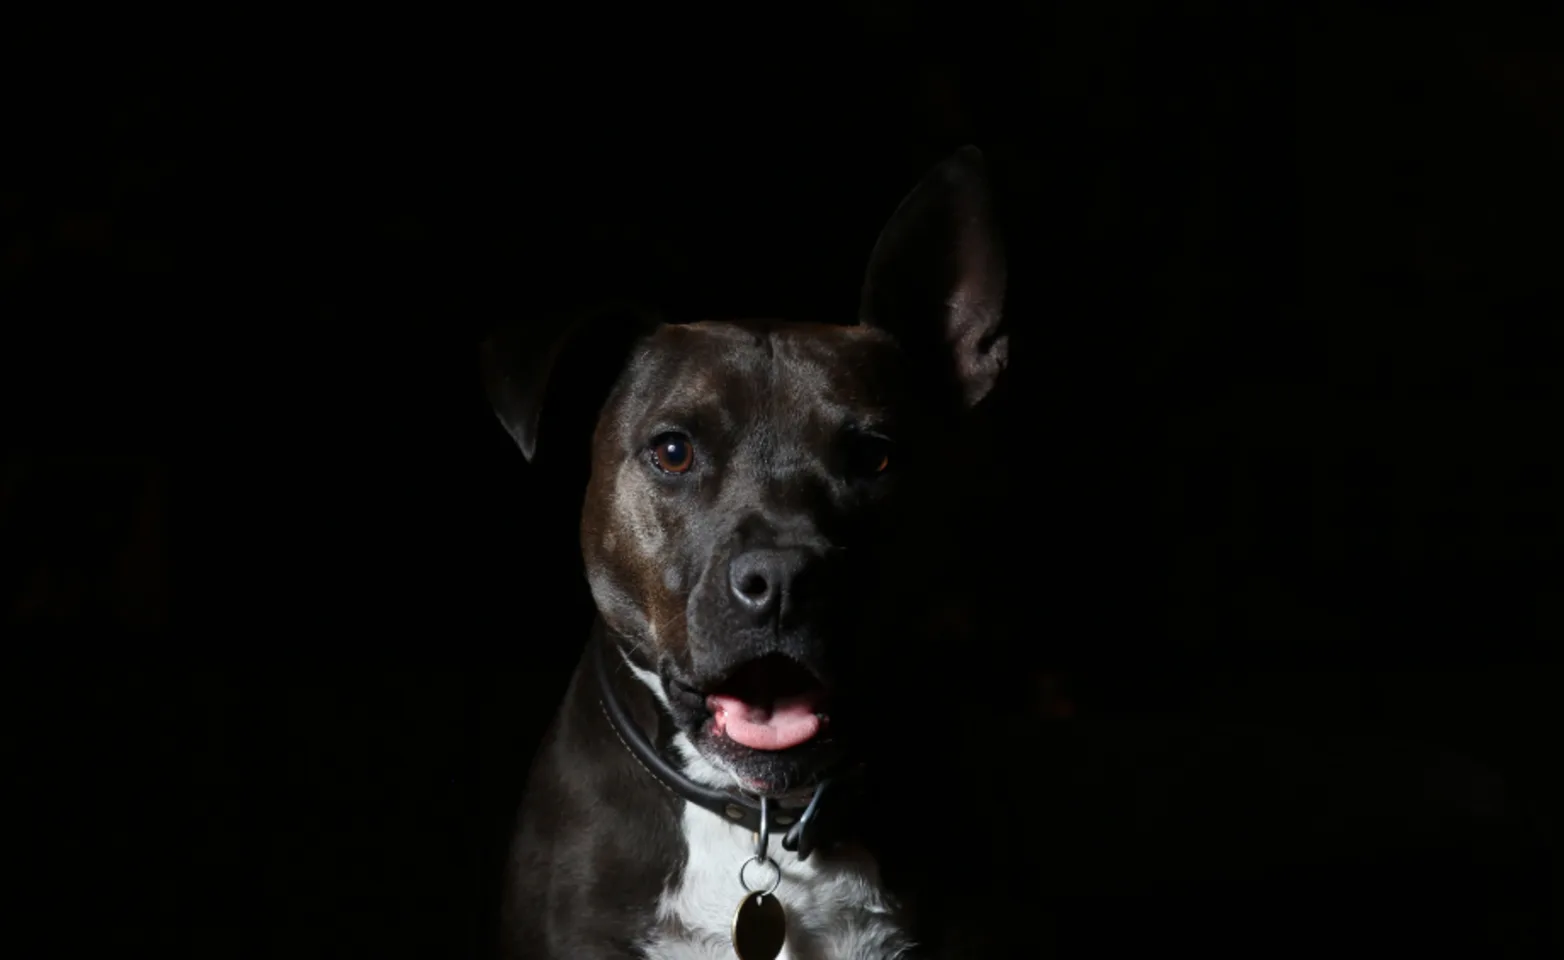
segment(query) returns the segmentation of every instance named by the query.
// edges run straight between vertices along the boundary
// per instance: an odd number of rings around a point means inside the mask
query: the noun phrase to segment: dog
[[[584,655],[530,772],[508,868],[503,949],[512,960],[843,958],[886,960],[928,955],[915,882],[899,883],[889,869],[903,821],[877,815],[874,797],[891,788],[918,738],[904,707],[928,681],[930,662],[967,660],[981,568],[961,544],[960,479],[975,472],[982,431],[970,426],[1003,379],[1011,346],[1004,316],[1006,260],[984,157],[968,146],[935,167],[895,210],[871,251],[857,315],[833,324],[772,321],[670,323],[635,319],[618,339],[584,323],[544,349],[498,334],[482,351],[486,391],[499,419],[529,461],[537,451],[541,413],[565,345],[605,353],[617,373],[596,422],[579,538],[597,615]]]

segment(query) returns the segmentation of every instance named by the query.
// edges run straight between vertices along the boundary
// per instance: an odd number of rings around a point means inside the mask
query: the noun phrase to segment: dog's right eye
[[[660,435],[652,440],[651,451],[656,466],[666,473],[679,474],[687,472],[693,464],[694,456],[693,446],[689,437],[683,434],[671,432]]]

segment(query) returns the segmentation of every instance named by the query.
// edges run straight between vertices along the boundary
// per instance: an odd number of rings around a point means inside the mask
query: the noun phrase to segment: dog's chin
[[[757,750],[737,743],[724,734],[713,729],[713,722],[709,719],[688,735],[698,754],[718,777],[727,776],[743,792],[777,798],[807,794],[837,766],[845,752],[839,739],[827,738],[782,751]]]

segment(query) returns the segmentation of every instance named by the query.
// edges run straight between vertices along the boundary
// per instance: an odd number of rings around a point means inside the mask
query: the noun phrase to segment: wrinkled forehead
[[[712,322],[663,327],[643,344],[621,388],[614,419],[631,435],[662,429],[686,429],[725,434],[753,431],[764,425],[881,428],[893,416],[898,385],[899,358],[892,339],[873,328],[761,322],[723,323]]]

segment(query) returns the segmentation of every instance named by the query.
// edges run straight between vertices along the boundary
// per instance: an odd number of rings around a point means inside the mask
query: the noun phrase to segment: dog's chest
[[[827,860],[818,853],[802,864],[773,840],[770,855],[782,868],[781,882],[775,893],[786,912],[787,930],[782,960],[897,960],[913,946],[900,921],[895,902],[881,888],[877,866],[866,852],[842,854]],[[660,899],[657,925],[645,945],[648,960],[733,960],[731,929],[735,911],[745,894],[739,879],[739,869],[753,852],[753,835],[716,818],[708,811],[686,804],[681,824],[690,852],[683,872],[673,877]],[[752,885],[769,884],[774,874],[770,869],[753,864],[745,874]]]

